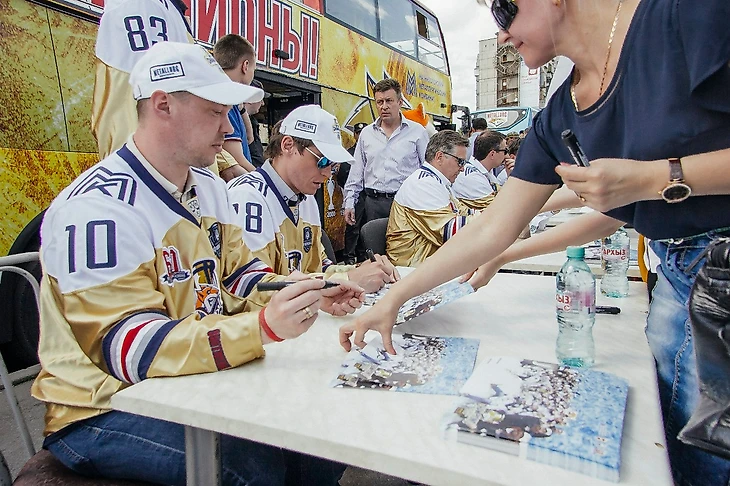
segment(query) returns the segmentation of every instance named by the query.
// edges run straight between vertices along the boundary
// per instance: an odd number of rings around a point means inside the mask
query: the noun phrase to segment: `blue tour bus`
[[[478,110],[471,113],[472,119],[477,118],[485,118],[488,125],[488,129],[502,133],[506,135],[510,133],[518,133],[532,126],[533,119],[539,110],[531,107],[511,107],[505,107],[482,110]]]

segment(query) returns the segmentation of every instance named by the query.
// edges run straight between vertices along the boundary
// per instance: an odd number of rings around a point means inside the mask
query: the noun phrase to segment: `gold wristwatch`
[[[683,201],[690,197],[692,191],[690,187],[685,183],[680,158],[668,158],[670,171],[669,182],[659,193],[663,200],[669,203],[678,203]]]

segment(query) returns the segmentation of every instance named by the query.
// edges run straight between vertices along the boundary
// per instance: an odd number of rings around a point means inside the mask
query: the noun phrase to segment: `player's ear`
[[[170,105],[171,95],[162,91],[158,90],[154,91],[150,97],[149,104],[152,111],[157,114],[162,115],[170,115]]]
[[[296,149],[296,146],[292,137],[290,136],[284,136],[281,140],[281,149],[282,153],[285,153],[289,155],[293,154]]]

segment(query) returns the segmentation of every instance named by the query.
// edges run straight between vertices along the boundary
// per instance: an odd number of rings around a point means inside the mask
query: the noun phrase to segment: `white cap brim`
[[[343,162],[354,161],[353,156],[339,144],[331,144],[318,141],[314,141],[314,144],[321,153],[330,160],[338,163]]]
[[[186,91],[194,95],[212,102],[224,105],[237,105],[241,103],[248,103],[261,101],[264,96],[264,91],[254,87],[232,81],[228,81],[206,86],[186,89]]]

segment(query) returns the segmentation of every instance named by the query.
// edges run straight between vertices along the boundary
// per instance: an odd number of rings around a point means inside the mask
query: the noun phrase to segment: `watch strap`
[[[669,182],[683,182],[684,180],[683,172],[680,158],[668,158],[670,171],[669,178]]]

